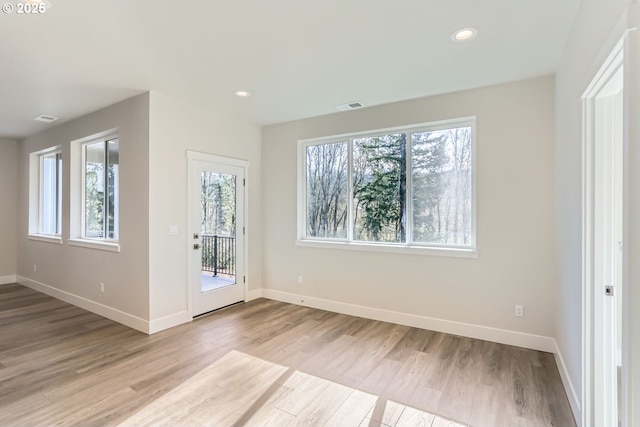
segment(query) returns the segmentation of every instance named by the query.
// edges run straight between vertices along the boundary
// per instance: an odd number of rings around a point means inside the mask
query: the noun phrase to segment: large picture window
[[[300,142],[301,181],[303,179],[300,208],[299,240],[401,246],[470,249],[475,249],[474,162],[474,119],[452,121],[324,139]]]
[[[118,240],[119,218],[118,214],[119,192],[119,140],[116,136],[86,143],[82,145],[83,154],[83,224],[82,237],[88,239]]]

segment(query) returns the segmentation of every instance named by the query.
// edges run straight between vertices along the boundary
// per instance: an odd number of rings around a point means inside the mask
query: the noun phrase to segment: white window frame
[[[476,120],[475,116],[466,117],[427,123],[337,135],[327,137],[298,140],[297,199],[297,235],[296,246],[335,249],[413,254],[470,258],[478,258],[478,253],[476,235],[477,231],[476,226],[477,211],[476,206]],[[441,245],[418,242],[413,242],[413,224],[411,188],[411,139],[410,134],[415,133],[449,129],[458,127],[471,127],[472,138],[471,143],[472,170],[471,183],[471,236],[469,245]],[[407,153],[406,214],[407,218],[406,229],[407,243],[392,243],[357,241],[353,239],[352,172],[353,139],[357,138],[378,136],[393,133],[407,133]],[[347,238],[339,238],[307,237],[306,232],[306,211],[307,207],[306,192],[306,153],[309,146],[335,143],[348,142],[349,159],[348,164],[348,201],[349,199]]]
[[[60,171],[58,171],[58,164],[56,161],[56,212],[57,232],[53,234],[43,232],[44,211],[44,205],[43,201],[44,193],[44,182],[43,163],[45,157],[56,156],[62,156],[62,146],[56,146],[45,149],[30,153],[29,160],[29,218],[28,239],[31,240],[58,244],[62,244],[62,205],[63,201],[62,190],[62,179],[60,179]]]
[[[107,238],[100,238],[86,237],[85,230],[85,145],[92,144],[98,142],[103,142],[106,144],[108,140],[120,139],[119,134],[117,129],[112,129],[77,140],[71,142],[71,193],[70,197],[71,207],[71,237],[68,241],[69,245],[79,247],[115,252],[120,252],[119,201],[119,193],[120,183],[118,182],[116,210],[116,238],[111,239]],[[118,150],[118,155],[120,155],[120,146]]]

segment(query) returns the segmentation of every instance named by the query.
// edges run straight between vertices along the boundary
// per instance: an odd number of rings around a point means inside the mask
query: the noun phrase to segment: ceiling
[[[357,101],[369,106],[554,73],[580,0],[190,0],[47,0],[48,8],[42,15],[0,14],[0,138],[19,139],[146,91],[158,91],[188,102],[261,125],[333,113],[336,105]],[[463,43],[450,41],[451,33],[465,26],[479,29],[476,39]],[[33,121],[40,113],[61,118],[52,125]],[[233,92],[242,89],[252,93],[249,98],[238,98]]]

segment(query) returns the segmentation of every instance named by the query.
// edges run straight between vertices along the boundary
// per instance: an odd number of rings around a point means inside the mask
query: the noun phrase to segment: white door
[[[595,419],[605,420],[606,425],[616,426],[618,422],[618,377],[617,373],[619,344],[618,311],[621,306],[618,302],[622,289],[622,188],[622,87],[618,86],[613,93],[605,92],[595,100],[596,125],[595,196],[595,257],[594,261],[595,281],[595,320],[602,325],[602,332],[595,335],[603,341],[595,344],[597,359],[601,364],[603,385],[595,392],[603,395],[597,398],[606,403]]]
[[[587,355],[588,382],[588,395],[584,403],[588,412],[586,426],[618,426],[618,367],[620,362],[622,306],[619,302],[622,293],[624,232],[623,221],[623,132],[624,126],[623,109],[623,51],[621,42],[600,72],[585,95],[585,224],[585,290],[586,302],[585,339]]]
[[[245,241],[244,207],[245,175],[245,168],[242,161],[189,152],[190,231],[189,236],[190,271],[189,282],[191,301],[191,315],[195,316],[245,300]]]

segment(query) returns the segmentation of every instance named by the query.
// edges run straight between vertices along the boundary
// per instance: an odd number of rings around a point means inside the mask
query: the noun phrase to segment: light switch
[[[178,235],[178,226],[176,225],[170,225],[169,228],[169,235]]]

